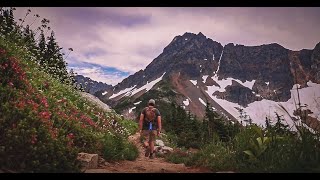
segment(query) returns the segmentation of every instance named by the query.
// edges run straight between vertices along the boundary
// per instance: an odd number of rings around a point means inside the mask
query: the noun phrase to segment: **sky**
[[[313,49],[320,40],[320,7],[314,7],[269,7],[196,7],[29,7],[32,12],[26,19],[24,24],[31,24],[34,20],[34,14],[39,14],[41,18],[46,18],[50,20],[49,26],[54,30],[59,45],[68,53],[68,48],[73,48],[73,52],[67,57],[68,67],[77,73],[108,84],[115,85],[130,75],[146,67],[155,58],[160,55],[165,47],[172,41],[175,36],[182,35],[186,32],[191,32],[197,34],[201,32],[207,37],[224,45],[232,43],[250,46],[273,43],[277,43],[291,50]],[[18,7],[14,14],[16,19],[23,18],[28,8]],[[35,29],[40,23],[40,19],[37,19],[30,29]]]

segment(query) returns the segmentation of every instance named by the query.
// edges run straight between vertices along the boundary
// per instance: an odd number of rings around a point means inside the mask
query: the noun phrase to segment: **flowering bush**
[[[49,75],[38,69],[37,65],[32,62],[26,62],[15,57],[4,49],[5,48],[0,42],[0,100],[2,103],[0,107],[0,167],[18,170],[22,172],[79,172],[79,164],[76,159],[78,152],[99,153],[105,152],[109,148],[115,149],[121,158],[133,159],[137,156],[133,155],[136,148],[127,144],[125,139],[119,144],[117,139],[112,139],[106,144],[103,137],[107,134],[114,136],[115,134],[119,137],[126,137],[130,134],[128,130],[122,126],[118,122],[123,121],[119,115],[114,114],[114,112],[106,112],[91,104],[85,100],[70,86],[61,84],[60,81],[53,78]]]
[[[30,26],[41,16],[35,15],[32,24],[25,27],[22,26],[30,11],[29,10],[18,26],[15,22],[13,14],[14,8],[6,8],[0,7],[0,100],[1,104],[0,109],[0,168],[6,168],[23,172],[79,172],[79,164],[76,159],[78,152],[101,153],[106,149],[104,139],[105,134],[115,136],[124,137],[122,145],[118,144],[116,139],[109,140],[108,147],[113,148],[128,149],[126,145],[126,137],[133,133],[122,126],[122,119],[114,111],[106,112],[89,102],[83,99],[74,85],[74,73],[67,74],[65,59],[60,52],[61,49],[55,40],[54,32],[46,42],[44,31],[48,32],[51,28],[48,26],[49,20],[45,19],[41,21],[42,26],[31,31]],[[126,151],[119,150],[121,157]],[[135,147],[131,146],[130,151],[134,151]],[[69,48],[68,56],[73,49]],[[125,125],[131,130],[131,126]]]

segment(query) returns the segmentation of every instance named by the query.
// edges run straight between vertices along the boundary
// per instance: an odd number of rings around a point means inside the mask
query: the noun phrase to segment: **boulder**
[[[79,153],[77,159],[81,162],[81,166],[85,168],[86,169],[91,169],[98,168],[98,154],[93,154],[83,153]]]
[[[161,148],[163,149],[162,150],[164,153],[173,152],[173,148],[165,146]]]
[[[164,142],[161,140],[156,140],[155,143],[155,145],[162,147],[164,147]]]

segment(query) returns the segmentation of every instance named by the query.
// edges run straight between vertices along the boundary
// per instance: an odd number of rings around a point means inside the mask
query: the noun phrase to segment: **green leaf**
[[[260,150],[261,149],[263,145],[263,143],[261,137],[257,137],[259,138],[256,138],[256,141],[258,142],[258,146]]]
[[[249,155],[250,158],[255,158],[255,155],[251,152],[253,151],[247,150],[242,152],[246,153],[245,154]]]

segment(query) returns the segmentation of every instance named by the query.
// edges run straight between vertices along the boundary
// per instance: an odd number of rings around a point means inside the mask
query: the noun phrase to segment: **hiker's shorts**
[[[155,140],[156,134],[157,134],[157,130],[142,130],[142,134],[140,135],[143,137],[141,137],[144,142],[156,141]]]

